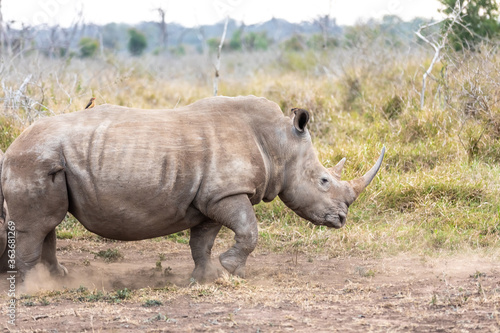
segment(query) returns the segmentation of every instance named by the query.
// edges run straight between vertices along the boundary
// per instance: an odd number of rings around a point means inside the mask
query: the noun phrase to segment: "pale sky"
[[[222,20],[227,15],[239,21],[244,21],[247,25],[266,21],[273,17],[286,19],[292,22],[310,21],[321,15],[329,14],[336,19],[339,25],[350,25],[371,18],[380,18],[385,15],[390,14],[398,15],[406,21],[416,17],[436,18],[440,16],[437,10],[440,6],[438,0],[299,0],[146,0],[136,1],[104,0],[2,0],[2,10],[4,21],[11,21],[22,22],[31,26],[41,24],[59,24],[67,27],[74,21],[79,10],[83,10],[85,22],[101,24],[112,22],[135,23],[143,21],[158,21],[158,14],[154,9],[160,7],[166,9],[166,22],[176,22],[189,27],[206,24],[211,24]]]

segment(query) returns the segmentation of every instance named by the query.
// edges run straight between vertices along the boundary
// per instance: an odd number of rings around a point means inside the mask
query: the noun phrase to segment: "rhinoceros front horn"
[[[357,198],[360,194],[370,183],[376,175],[380,168],[384,157],[385,152],[385,148],[384,146],[379,157],[376,163],[375,164],[366,174],[359,178],[349,181],[350,186],[352,187],[355,193],[355,197],[353,201]]]

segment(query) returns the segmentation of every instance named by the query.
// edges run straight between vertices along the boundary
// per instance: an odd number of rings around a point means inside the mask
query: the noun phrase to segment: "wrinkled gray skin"
[[[120,240],[138,240],[161,236],[190,229],[190,245],[195,265],[193,276],[198,282],[215,279],[219,273],[211,259],[211,250],[216,236],[223,225],[234,231],[236,244],[220,256],[220,264],[232,274],[244,276],[247,257],[255,249],[258,233],[257,222],[252,206],[262,201],[271,201],[277,196],[299,215],[315,224],[338,228],[345,224],[348,207],[375,176],[383,157],[383,152],[377,163],[365,176],[350,182],[340,181],[340,172],[345,159],[329,171],[318,162],[306,125],[310,115],[304,110],[294,108],[291,117],[284,116],[278,105],[263,98],[250,97],[216,97],[204,99],[185,107],[169,110],[145,110],[109,105],[102,105],[91,109],[39,120],[23,132],[7,150],[2,165],[1,186],[7,207],[5,221],[14,221],[17,229],[16,256],[17,269],[23,273],[39,262],[44,262],[53,273],[63,275],[68,271],[57,262],[55,228],[69,211],[90,231],[104,237]]]

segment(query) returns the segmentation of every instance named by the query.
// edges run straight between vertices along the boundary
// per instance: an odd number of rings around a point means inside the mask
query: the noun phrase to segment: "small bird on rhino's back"
[[[85,109],[93,108],[95,105],[95,99],[97,98],[93,97],[92,97],[86,106]]]

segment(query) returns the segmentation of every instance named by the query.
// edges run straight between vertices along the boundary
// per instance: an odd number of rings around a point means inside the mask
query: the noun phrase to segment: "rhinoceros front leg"
[[[198,282],[205,282],[215,280],[219,275],[219,270],[213,263],[211,257],[211,251],[216,237],[222,225],[218,223],[209,220],[198,225],[190,229],[190,240],[189,244],[191,249],[193,259],[195,263],[195,268],[191,276]]]
[[[58,262],[56,255],[56,232],[54,228],[49,234],[45,237],[42,249],[42,254],[41,259],[44,264],[47,265],[51,273],[52,274],[58,276],[64,276],[69,274],[66,268]]]
[[[208,213],[211,218],[232,230],[235,234],[234,238],[237,243],[227,251],[220,255],[219,259],[222,266],[231,273],[241,277],[245,277],[245,267],[246,261],[249,255],[256,247],[258,236],[257,220],[252,206],[247,195],[239,195],[222,199],[208,209]]]

